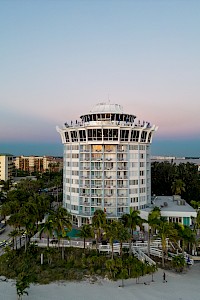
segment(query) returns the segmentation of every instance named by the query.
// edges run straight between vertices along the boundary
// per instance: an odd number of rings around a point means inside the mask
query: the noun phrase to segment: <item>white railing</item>
[[[84,248],[84,243],[83,241],[67,240],[61,239],[60,241],[53,239],[49,239],[49,246],[52,247],[58,247],[56,246],[63,247],[73,247]],[[31,242],[34,242],[38,244],[38,246],[43,247],[47,247],[48,240],[46,239],[48,238],[41,238],[33,237],[32,239],[31,237]],[[85,242],[85,247],[91,249],[92,247],[92,242]]]
[[[141,261],[143,262],[147,262],[151,265],[156,265],[156,263],[148,256],[140,249],[137,247],[132,246],[132,251],[135,256]]]
[[[131,249],[133,254],[140,260],[144,262],[146,261],[151,265],[155,265],[156,263],[145,253],[148,253],[148,242],[137,242],[133,244],[131,244]],[[59,241],[55,239],[49,239],[49,246],[52,247],[73,247],[84,248],[84,242],[82,241],[70,240],[66,240],[62,239]],[[160,258],[162,257],[162,247],[161,242],[160,240],[156,240],[151,243],[150,248],[150,254],[154,256],[156,256]],[[47,239],[47,238],[32,237],[30,242],[36,242],[38,246],[43,247],[47,247],[48,240]],[[98,247],[99,252],[104,252],[108,253],[112,252],[112,246],[109,244],[105,245],[99,244]],[[194,260],[185,252],[184,253],[185,260],[187,264],[192,265],[194,264]],[[113,246],[113,252],[116,253],[120,254],[120,243],[114,243]],[[85,247],[90,249],[94,248],[92,242],[87,242],[86,240],[85,245]],[[173,253],[168,252],[169,256],[168,257],[169,260],[171,260],[173,256],[179,255],[180,253],[175,254]],[[123,243],[122,245],[122,249],[125,248],[129,248],[129,243]]]

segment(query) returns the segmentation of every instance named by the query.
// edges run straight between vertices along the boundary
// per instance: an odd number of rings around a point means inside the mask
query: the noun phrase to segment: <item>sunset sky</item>
[[[141,120],[146,120],[160,127],[154,137],[152,148],[152,155],[200,156],[200,14],[200,1],[192,0],[96,0],[57,0],[40,1],[0,0],[0,152],[9,152],[15,155],[26,154],[45,155],[62,155],[62,147],[59,134],[55,130],[56,125],[62,126],[65,121],[76,120],[81,115],[90,111],[98,102],[108,102],[121,104],[126,112],[133,113]]]

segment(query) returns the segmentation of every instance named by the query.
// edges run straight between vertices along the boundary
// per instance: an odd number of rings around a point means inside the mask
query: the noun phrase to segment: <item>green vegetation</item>
[[[172,266],[176,271],[177,272],[182,272],[186,264],[185,259],[183,255],[176,255],[178,256],[174,256],[172,259]]]
[[[167,196],[172,194],[172,193],[180,195],[184,199],[190,204],[192,200],[196,201],[200,201],[200,174],[198,170],[198,166],[194,164],[190,163],[185,163],[187,164],[182,163],[178,165],[174,164],[173,161],[171,163],[167,162],[153,162],[151,165],[151,179],[152,195],[165,195]]]
[[[146,274],[151,274],[151,267],[147,263],[143,263],[132,256],[131,259],[127,254],[123,254],[123,257],[115,256],[112,260],[106,255],[100,255],[96,250],[92,250],[75,248],[68,248],[65,250],[64,261],[60,256],[60,250],[56,248],[44,249],[31,244],[27,247],[26,253],[23,249],[14,251],[7,249],[6,253],[0,257],[0,274],[5,276],[8,278],[16,278],[18,285],[27,288],[31,282],[34,283],[47,284],[54,281],[63,280],[82,280],[89,276],[107,276],[108,278],[113,280],[131,278],[138,278]],[[41,266],[41,254],[43,254],[44,260]]]
[[[157,266],[140,261],[133,255],[131,247],[134,232],[138,227],[142,229],[145,222],[149,224],[149,245],[154,235],[162,240],[162,266],[165,267],[169,242],[175,243],[177,249],[184,251],[190,251],[196,242],[195,232],[185,225],[169,223],[160,215],[160,209],[155,207],[149,215],[148,220],[142,220],[139,211],[130,210],[129,214],[123,215],[120,220],[108,220],[104,211],[96,210],[92,218],[92,224],[83,225],[79,230],[78,237],[84,241],[84,249],[64,247],[63,241],[70,238],[70,232],[72,228],[71,216],[66,209],[58,205],[60,199],[59,189],[62,182],[62,173],[56,175],[52,172],[38,174],[38,181],[33,181],[26,179],[19,183],[16,189],[7,191],[7,195],[1,207],[1,214],[9,217],[8,223],[13,229],[10,235],[12,242],[11,248],[7,247],[4,255],[0,256],[0,275],[16,279],[16,290],[19,298],[26,294],[31,282],[43,284],[60,280],[81,280],[88,276],[102,276],[114,280],[121,279],[124,287],[124,279],[133,278],[138,282],[140,277],[146,274],[151,274],[153,279],[153,274],[157,270]],[[168,189],[177,194],[187,195],[187,178],[191,177],[193,184],[198,177],[193,165],[178,168],[172,164],[164,163],[161,168],[155,164],[154,166],[160,175],[154,173],[154,180],[160,180],[160,194],[171,194]],[[39,248],[36,244],[30,243],[30,238],[36,233],[47,238],[46,248]],[[175,255],[170,266],[181,272],[185,265],[184,255],[180,256]],[[109,243],[112,250],[110,254],[102,254],[98,252],[98,245],[103,242]],[[85,247],[87,239],[96,243],[96,249],[90,250]],[[116,240],[120,245],[119,255],[114,252],[114,244]],[[53,196],[46,192],[47,188],[56,187],[56,191]],[[194,200],[190,202],[199,212],[200,202]],[[195,231],[200,225],[200,215],[199,213],[195,224]],[[25,244],[22,248],[21,237],[25,232]],[[55,246],[51,248],[49,240],[55,238]],[[123,249],[123,243],[129,243],[129,249]],[[53,202],[57,204],[52,208]],[[163,187],[161,181],[163,179]]]

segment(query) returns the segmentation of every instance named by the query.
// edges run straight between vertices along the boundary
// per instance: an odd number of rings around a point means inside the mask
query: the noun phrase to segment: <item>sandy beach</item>
[[[116,282],[112,282],[103,279],[93,283],[86,281],[78,283],[74,282],[64,282],[54,283],[47,285],[31,285],[28,291],[29,295],[23,297],[23,299],[36,300],[56,300],[54,299],[63,300],[112,300],[114,299],[119,300],[123,299],[130,300],[194,300],[199,299],[200,291],[200,263],[194,263],[196,264],[185,272],[181,274],[169,271],[165,271],[167,283],[163,283],[163,271],[159,269],[157,273],[154,276],[154,282],[151,282],[151,277],[150,275],[140,278],[140,284],[136,284],[134,279],[126,280],[123,288],[118,286],[121,285],[121,281]],[[16,300],[16,293],[14,281],[10,280],[6,282],[0,282],[0,292],[1,290],[0,299],[3,300]]]

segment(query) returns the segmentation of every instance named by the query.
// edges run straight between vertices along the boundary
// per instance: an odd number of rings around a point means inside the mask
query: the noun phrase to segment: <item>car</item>
[[[3,228],[7,227],[6,226],[6,224],[5,223],[1,223],[0,221],[0,229]]]
[[[11,246],[13,244],[13,240],[11,239],[6,241],[6,246]]]
[[[6,240],[2,240],[4,241],[0,241],[0,247],[2,247],[6,245]]]
[[[0,234],[4,232],[6,227],[5,223],[0,223]]]

